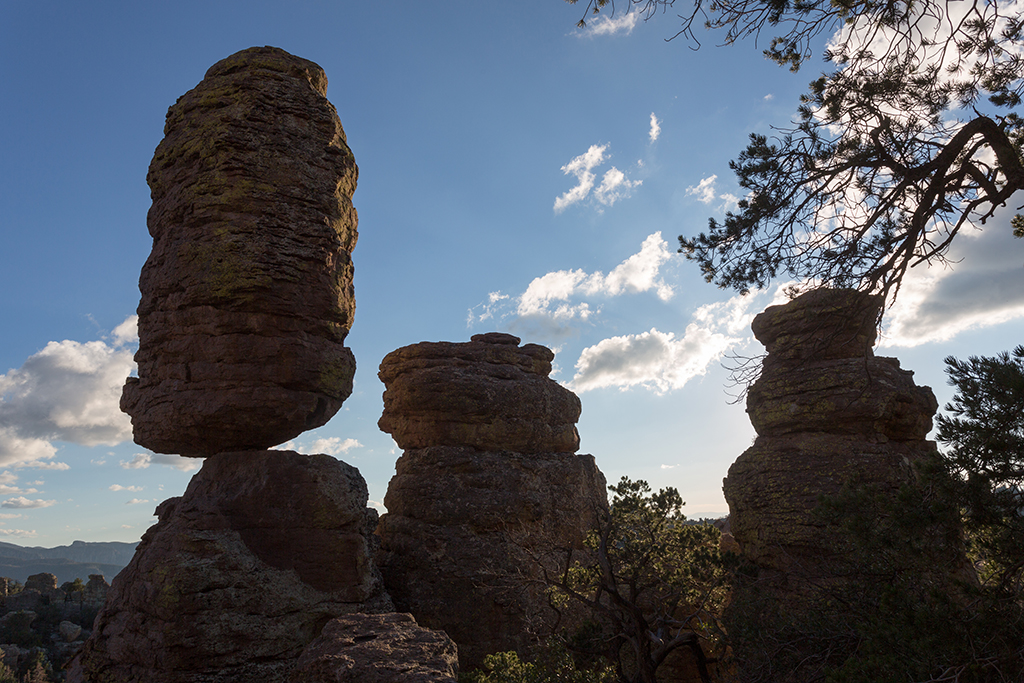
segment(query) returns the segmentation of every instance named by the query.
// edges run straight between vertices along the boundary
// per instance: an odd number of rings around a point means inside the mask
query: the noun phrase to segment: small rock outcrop
[[[271,447],[328,422],[351,392],[355,361],[344,341],[354,318],[353,269],[350,255],[357,238],[357,217],[351,201],[358,173],[336,110],[326,98],[327,78],[319,65],[269,46],[238,52],[211,67],[203,80],[168,110],[164,139],[157,148],[147,178],[154,200],[147,219],[154,246],[140,277],[138,376],[127,379],[120,406],[131,416],[135,442],[157,452],[192,456]]]
[[[288,683],[455,683],[458,675],[456,644],[444,633],[419,627],[411,614],[392,613],[378,615],[356,614],[340,617],[328,622],[320,634],[301,654]]]
[[[115,580],[106,606],[96,620],[94,632],[73,667],[68,681],[146,681],[170,683],[201,681],[284,681],[301,651],[332,618],[357,611],[382,612],[393,610],[372,560],[376,512],[366,506],[368,495],[364,480],[354,468],[326,455],[307,456],[284,451],[254,451],[222,454],[208,458],[182,497],[169,499],[158,507],[159,522],[146,532],[131,563]]]
[[[730,508],[730,528],[744,555],[762,566],[784,570],[797,565],[807,568],[826,561],[833,531],[811,512],[819,506],[821,496],[835,496],[851,482],[893,492],[914,478],[914,465],[937,457],[936,445],[926,439],[938,404],[930,388],[915,386],[912,371],[902,370],[897,359],[874,357],[875,326],[883,299],[857,291],[820,289],[805,294],[784,305],[768,307],[751,325],[756,337],[767,349],[760,377],[748,390],[747,411],[758,435],[753,445],[732,464],[723,485]]]
[[[555,549],[578,548],[607,502],[605,480],[591,455],[575,454],[580,441],[574,425],[580,413],[579,398],[549,378],[554,353],[532,343],[519,347],[519,338],[502,333],[475,335],[469,343],[421,343],[395,350],[382,361],[380,375],[385,384],[384,413],[378,424],[404,449],[384,500],[388,511],[377,526],[382,545],[377,560],[398,610],[411,612],[421,626],[445,630],[458,645],[460,667],[466,670],[478,667],[484,655],[503,650],[527,651],[553,618],[539,574],[544,563],[553,561]]]

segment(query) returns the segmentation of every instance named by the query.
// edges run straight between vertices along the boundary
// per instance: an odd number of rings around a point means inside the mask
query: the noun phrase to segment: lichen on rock
[[[357,216],[352,203],[358,172],[335,109],[326,98],[327,77],[318,65],[274,47],[246,49],[215,64],[197,86],[168,109],[164,139],[156,149],[147,178],[154,199],[147,220],[154,245],[140,277],[138,377],[127,380],[120,407],[131,416],[135,442],[157,452],[194,456],[274,446],[327,422],[350,394],[356,361],[344,343],[354,315],[352,251],[357,240]]]

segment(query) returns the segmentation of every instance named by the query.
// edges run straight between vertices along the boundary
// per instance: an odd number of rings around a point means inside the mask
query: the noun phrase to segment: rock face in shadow
[[[455,643],[444,633],[419,627],[410,614],[393,613],[377,615],[354,614],[337,618],[328,623],[318,637],[307,647],[299,658],[289,683],[457,683],[458,667]]]
[[[351,392],[355,361],[344,342],[354,316],[351,252],[357,240],[357,217],[351,201],[358,172],[335,109],[326,98],[327,78],[319,65],[268,46],[241,51],[213,65],[200,83],[168,110],[164,138],[156,150],[147,178],[154,200],[147,219],[154,246],[140,277],[138,377],[127,380],[120,405],[132,418],[134,440],[153,451],[193,456],[271,447],[328,422]]]
[[[506,650],[527,651],[555,619],[539,579],[542,566],[552,567],[557,548],[578,548],[607,502],[605,479],[590,455],[575,454],[579,442],[575,424],[581,410],[577,397],[547,377],[553,355],[547,348],[529,344],[520,347],[518,337],[493,333],[474,336],[469,343],[421,343],[394,351],[382,361],[380,375],[385,384],[385,411],[379,423],[404,449],[384,501],[388,509],[377,528],[382,544],[377,560],[398,609],[411,612],[421,626],[445,630],[458,645],[461,669],[477,668],[485,654]]]
[[[358,470],[327,455],[309,456],[279,451],[223,453],[207,459],[182,497],[169,499],[158,507],[159,522],[146,532],[130,565],[115,579],[106,605],[95,621],[94,634],[70,668],[68,680],[95,683],[138,681],[161,683],[285,681],[301,651],[331,619],[355,612],[394,611],[372,561],[377,513],[367,507],[367,488]]]
[[[519,347],[519,339],[508,334],[491,333],[473,336],[470,343],[424,342],[404,347],[390,353],[381,364],[379,376],[387,388],[384,397],[385,409],[378,425],[405,450],[437,446],[454,446],[487,450],[501,450],[525,453],[574,453],[579,447],[579,438],[575,425],[582,411],[578,397],[548,378],[554,354],[547,348],[532,343]]]
[[[747,411],[758,435],[753,445],[734,462],[724,482],[724,493],[730,507],[730,527],[745,556],[765,567],[784,569],[797,564],[806,567],[825,561],[831,532],[813,513],[822,496],[836,496],[847,484],[869,485],[894,494],[902,484],[914,480],[914,465],[937,458],[936,444],[925,439],[938,404],[930,388],[915,386],[910,371],[902,370],[897,359],[874,357],[872,350],[881,298],[852,290],[815,290],[784,305],[768,307],[751,325],[756,337],[768,349],[760,377],[748,390]]]

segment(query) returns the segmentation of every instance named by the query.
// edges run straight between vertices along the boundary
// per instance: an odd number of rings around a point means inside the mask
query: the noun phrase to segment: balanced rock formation
[[[252,48],[213,65],[202,82],[169,109],[164,140],[157,149],[148,177],[154,199],[148,223],[155,244],[140,278],[138,377],[127,380],[121,407],[132,416],[134,441],[153,450],[207,458],[182,497],[169,499],[156,508],[160,521],[146,532],[129,564],[115,579],[88,641],[68,667],[68,683],[285,683],[299,655],[331,619],[355,612],[385,612],[394,610],[373,562],[377,513],[367,507],[367,487],[356,469],[329,456],[262,450],[327,422],[350,392],[355,360],[343,343],[354,313],[350,253],[356,241],[356,218],[351,203],[357,172],[336,112],[325,97],[327,80],[319,66],[275,48]]]
[[[457,683],[458,668],[455,643],[444,633],[419,627],[410,614],[392,613],[377,615],[355,614],[337,618],[328,623],[318,637],[301,654],[289,683]]]
[[[378,424],[404,449],[384,500],[388,511],[377,526],[382,545],[377,557],[386,585],[399,610],[411,612],[421,626],[445,630],[458,645],[460,666],[466,670],[478,667],[484,655],[503,650],[527,651],[553,618],[540,577],[542,565],[553,561],[557,549],[578,548],[607,502],[605,480],[591,456],[576,454],[579,440],[575,425],[580,413],[579,398],[549,378],[554,353],[532,343],[519,347],[519,338],[504,334],[475,335],[469,343],[421,343],[395,350],[383,360],[379,376],[385,384],[384,413]]]
[[[319,65],[267,46],[241,51],[211,66],[203,80],[168,110],[164,139],[157,148],[147,178],[154,200],[147,219],[154,246],[140,277],[138,377],[127,379],[120,407],[131,416],[135,442],[157,452],[194,456],[271,447],[328,422],[351,392],[355,361],[344,342],[354,315],[351,252],[357,240],[357,217],[351,201],[358,173],[336,110],[326,98],[327,78]]]
[[[748,389],[747,411],[758,435],[753,445],[736,460],[723,484],[730,511],[730,528],[744,555],[763,567],[784,570],[794,566],[809,567],[828,561],[833,531],[814,513],[822,496],[837,496],[845,485],[870,486],[893,493],[914,478],[914,465],[937,458],[935,442],[925,440],[938,404],[930,388],[915,386],[912,371],[902,370],[897,359],[873,356],[876,322],[883,299],[854,290],[817,290],[805,294],[784,305],[768,307],[752,324],[755,337],[768,348],[759,379]]]
[[[814,513],[823,498],[836,499],[846,487],[868,488],[894,500],[901,485],[916,482],[918,466],[936,462],[938,455],[935,442],[927,439],[938,404],[931,389],[914,385],[911,371],[901,370],[897,358],[876,357],[871,351],[883,298],[852,290],[812,290],[784,305],[771,306],[754,319],[754,335],[768,350],[759,379],[750,387],[745,406],[759,437],[732,465],[723,487],[729,510],[730,528],[744,555],[764,569],[822,577],[841,545],[823,516]],[[957,529],[944,529],[950,574],[970,581]]]
[[[146,532],[129,566],[115,579],[105,608],[98,615],[92,636],[70,668],[68,680],[95,683],[133,681],[161,683],[285,681],[303,648],[317,637],[330,619],[354,612],[385,612],[393,610],[372,560],[377,513],[366,505],[369,493],[358,470],[327,455],[308,456],[282,450],[224,453],[208,458],[181,498],[171,498],[158,507],[159,522]]]

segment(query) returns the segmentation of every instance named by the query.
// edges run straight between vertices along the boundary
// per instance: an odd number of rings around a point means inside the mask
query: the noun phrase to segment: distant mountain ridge
[[[51,548],[35,547],[25,547],[0,541],[0,575],[23,582],[32,574],[44,572],[55,574],[58,578],[58,584],[80,578],[85,582],[90,574],[103,574],[109,583],[129,562],[138,543],[112,542],[85,542],[76,540],[70,545]]]

